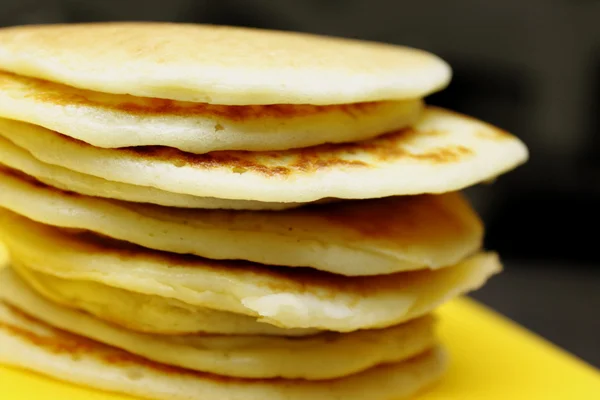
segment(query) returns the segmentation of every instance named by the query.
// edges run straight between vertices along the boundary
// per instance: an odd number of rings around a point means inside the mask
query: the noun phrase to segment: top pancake
[[[0,30],[0,69],[23,75],[54,81],[80,88],[109,93],[226,105],[272,104],[305,104],[322,105],[423,97],[446,86],[452,74],[448,64],[435,55],[417,49],[378,43],[297,33],[222,26],[139,22],[106,23],[12,27]]]

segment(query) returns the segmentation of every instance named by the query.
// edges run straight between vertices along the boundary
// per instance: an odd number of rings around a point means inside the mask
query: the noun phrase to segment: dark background
[[[153,20],[213,23],[301,31],[374,40],[408,45],[432,51],[447,60],[454,69],[453,81],[445,91],[431,96],[429,102],[473,115],[513,132],[525,141],[532,153],[528,164],[502,177],[492,185],[467,190],[487,225],[486,247],[499,251],[506,265],[506,270],[473,296],[595,365],[600,367],[600,220],[600,135],[600,1],[589,0],[417,1],[352,0],[255,1],[149,0],[0,0],[0,25],[117,20]]]

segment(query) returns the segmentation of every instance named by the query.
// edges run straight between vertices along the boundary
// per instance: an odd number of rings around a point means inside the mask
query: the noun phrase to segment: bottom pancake
[[[60,306],[39,296],[8,268],[0,272],[0,299],[26,313],[50,325],[130,352],[158,362],[190,369],[222,375],[249,378],[300,378],[312,380],[328,379],[346,376],[384,363],[397,362],[411,358],[435,346],[435,319],[429,315],[388,329],[361,331],[344,334],[329,332],[302,338],[259,336],[190,335],[182,336],[172,336],[140,334],[106,323],[88,314]]]
[[[254,380],[225,377],[159,364],[103,344],[53,328],[0,302],[0,363],[33,371],[62,380],[98,389],[123,393],[156,400],[328,400],[336,399],[353,400],[397,400],[409,398],[441,378],[446,369],[447,357],[443,350],[436,348],[404,362],[380,366],[343,378],[320,381],[269,379]]]

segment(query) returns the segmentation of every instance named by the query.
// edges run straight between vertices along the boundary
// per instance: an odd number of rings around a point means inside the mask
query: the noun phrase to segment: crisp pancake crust
[[[271,202],[307,202],[325,198],[370,198],[427,193],[442,193],[457,190],[495,177],[525,162],[528,156],[527,148],[519,139],[495,127],[465,116],[429,106],[417,124],[410,128],[369,140],[350,144],[331,144],[278,152],[223,151],[197,155],[165,147],[141,147],[117,149],[101,149],[37,126],[0,118],[0,134],[42,161],[112,181],[159,188],[166,191],[198,196]]]
[[[103,23],[12,27],[0,30],[0,69],[100,92],[229,105],[268,104],[337,104],[394,99],[419,98],[445,87],[450,80],[451,70],[448,64],[435,55],[421,50],[379,43],[288,32],[221,26],[140,22]]]

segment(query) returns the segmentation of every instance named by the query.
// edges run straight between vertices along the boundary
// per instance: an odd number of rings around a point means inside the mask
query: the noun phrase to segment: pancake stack
[[[451,68],[436,55],[405,47],[302,34],[216,26],[151,23],[100,23],[94,24],[15,27],[0,30],[0,237],[7,245],[12,264],[0,273],[0,362],[91,387],[156,399],[248,400],[391,399],[408,398],[440,378],[449,363],[435,332],[437,307],[456,296],[475,290],[502,269],[497,254],[481,250],[485,228],[460,189],[494,178],[527,161],[527,148],[516,137],[479,120],[425,104],[424,97],[445,87],[451,79]]]

